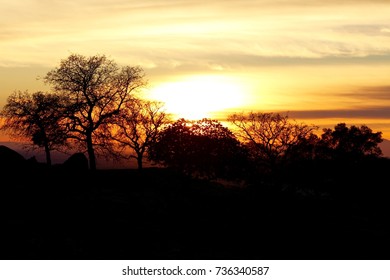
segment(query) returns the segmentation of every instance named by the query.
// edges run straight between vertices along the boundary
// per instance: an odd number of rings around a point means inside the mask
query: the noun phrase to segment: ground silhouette
[[[1,201],[2,218],[1,259],[388,259],[390,246],[388,223],[389,210],[388,206],[389,190],[383,182],[390,167],[389,160],[382,159],[353,165],[340,162],[324,163],[284,170],[273,176],[264,176],[244,187],[226,187],[220,182],[192,178],[165,168],[146,168],[142,170],[74,170],[62,168],[17,169],[2,175]]]

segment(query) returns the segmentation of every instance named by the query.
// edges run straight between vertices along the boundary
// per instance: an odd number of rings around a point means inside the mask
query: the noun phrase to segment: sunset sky
[[[183,117],[213,117],[223,119],[229,112],[256,111],[287,111],[292,118],[308,123],[332,127],[340,122],[359,125],[366,124],[375,131],[382,131],[384,138],[390,139],[390,0],[212,0],[204,1],[182,0],[148,0],[144,1],[122,0],[0,0],[0,107],[4,105],[7,97],[15,90],[47,90],[42,81],[38,80],[72,53],[87,55],[103,54],[120,64],[143,67],[149,84],[146,95],[166,102],[167,109]]]

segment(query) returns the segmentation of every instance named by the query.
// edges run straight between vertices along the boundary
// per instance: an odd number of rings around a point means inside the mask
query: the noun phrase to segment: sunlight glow
[[[160,84],[151,89],[151,97],[165,103],[166,111],[179,118],[185,118],[191,120],[196,120],[204,118],[213,118],[213,113],[217,113],[230,108],[234,108],[238,107],[244,103],[245,91],[239,83],[227,77],[221,76],[194,76],[183,80]]]

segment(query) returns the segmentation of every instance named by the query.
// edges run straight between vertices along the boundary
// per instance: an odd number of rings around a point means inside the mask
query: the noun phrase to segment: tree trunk
[[[46,164],[49,166],[51,166],[52,162],[51,159],[51,155],[50,150],[48,144],[45,143],[45,148],[44,146],[45,150],[46,160]]]
[[[142,170],[143,168],[143,166],[142,157],[143,159],[142,155],[138,154],[137,158],[138,170]]]
[[[87,145],[87,149],[89,160],[89,165],[91,170],[96,170],[96,160],[93,146],[92,139],[92,133],[87,133],[86,137]]]

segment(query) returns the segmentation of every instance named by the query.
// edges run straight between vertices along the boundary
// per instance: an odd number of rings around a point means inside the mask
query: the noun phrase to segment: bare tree
[[[60,66],[48,72],[44,79],[46,83],[52,85],[54,90],[63,95],[67,98],[66,120],[70,138],[87,150],[91,170],[96,168],[96,158],[95,151],[102,143],[100,137],[99,129],[104,125],[111,122],[113,117],[119,114],[124,104],[131,98],[131,94],[137,89],[145,85],[143,70],[139,67],[129,67],[131,66],[120,67],[112,60],[103,55],[98,55],[87,57],[77,54],[73,54],[61,61]]]
[[[294,121],[290,121],[287,115],[283,115],[279,113],[271,113],[251,112],[247,114],[241,113],[232,114],[227,119],[238,129],[237,134],[239,138],[249,146],[253,156],[271,167],[273,167],[281,157],[285,155],[288,150],[295,145],[299,144],[304,139],[310,136],[317,127],[304,124],[300,124]]]
[[[135,158],[137,161],[138,169],[143,169],[143,157],[148,151],[150,144],[155,141],[159,131],[163,126],[169,122],[169,116],[165,113],[162,102],[145,100],[138,98],[132,98],[131,100],[126,102],[120,114],[116,116],[113,127],[111,129],[112,133],[112,138],[118,145],[120,149],[120,154],[127,158]],[[130,154],[125,152],[130,148]]]
[[[0,128],[10,134],[10,136],[20,140],[25,140],[32,141],[35,146],[44,147],[47,165],[51,165],[51,151],[65,145],[66,139],[66,133],[61,123],[63,117],[62,112],[64,101],[61,96],[54,94],[46,94],[42,92],[36,92],[32,94],[25,92],[18,91],[9,96],[6,104],[3,108],[0,114],[3,119],[4,124]]]

